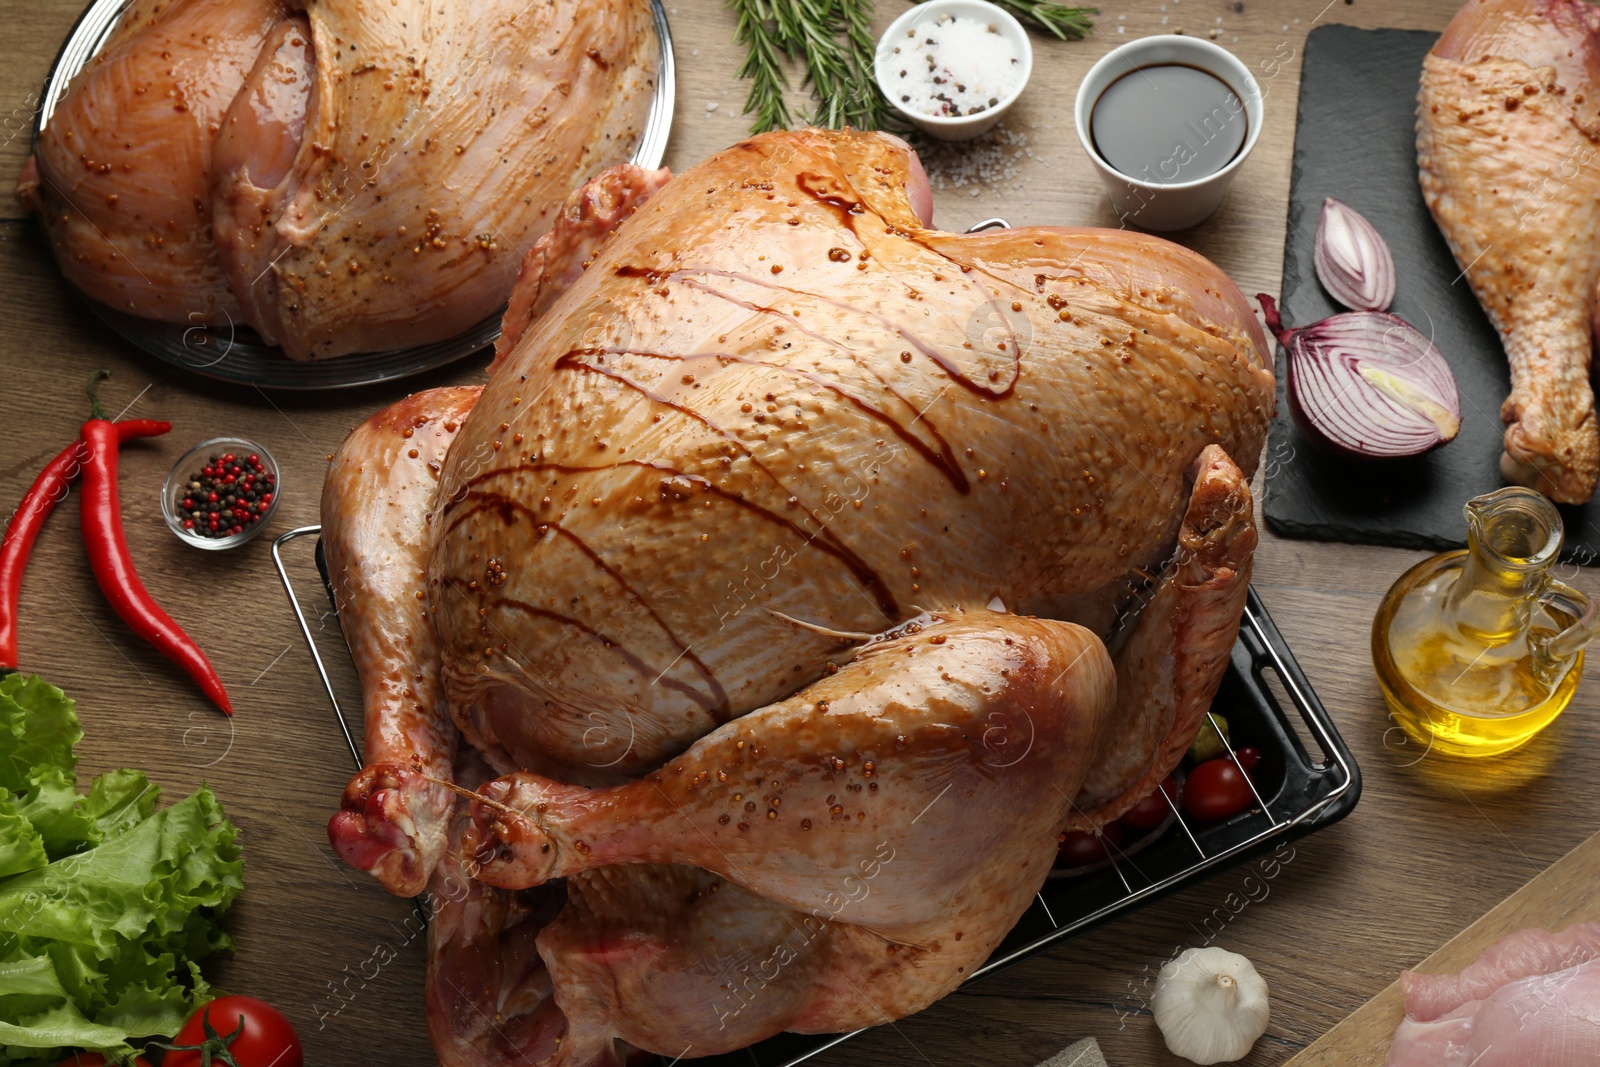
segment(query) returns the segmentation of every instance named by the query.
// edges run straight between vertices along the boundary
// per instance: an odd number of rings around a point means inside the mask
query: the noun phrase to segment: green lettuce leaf
[[[198,959],[232,946],[219,921],[243,885],[236,831],[207,787],[164,810],[155,811],[159,792],[142,772],[121,769],[98,776],[85,797],[76,791],[73,746],[81,736],[72,702],[58,690],[29,675],[0,677],[0,1065],[57,1062],[74,1046],[126,1054],[132,1039],[173,1034],[193,1010],[216,995],[199,973]]]
[[[115,946],[114,934],[133,940],[163,936],[183,928],[190,912],[200,907],[225,908],[239,891],[242,868],[234,841],[236,833],[208,788],[201,790],[97,847],[0,883],[0,931],[87,946],[105,955]]]
[[[15,1062],[29,1050],[51,1051],[62,1048],[81,1047],[103,1049],[117,1048],[126,1044],[126,1033],[114,1027],[99,1025],[84,1017],[67,994],[48,959],[35,957],[0,963],[0,1045],[11,1046],[6,1050],[12,1057],[5,1062]]]
[[[42,867],[48,862],[42,839],[31,823],[19,813],[9,798],[0,797],[0,878]]]
[[[83,798],[77,791],[74,774],[56,767],[38,767],[32,771],[33,782],[29,790],[17,800],[16,806],[19,813],[34,826],[51,860],[63,857],[94,844],[95,826],[78,808]]]
[[[0,785],[14,793],[26,793],[34,784],[33,772],[51,768],[64,772],[70,777],[77,762],[72,750],[82,736],[73,705],[63,692],[34,675],[14,673],[0,678]]]
[[[152,784],[142,771],[122,769],[104,773],[94,778],[89,795],[82,802],[81,813],[91,827],[85,837],[95,844],[125,832],[151,816],[154,812],[160,795],[160,789]]]

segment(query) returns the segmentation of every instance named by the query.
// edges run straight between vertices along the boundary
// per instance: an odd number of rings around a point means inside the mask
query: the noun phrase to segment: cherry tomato
[[[108,1061],[102,1053],[96,1052],[77,1052],[62,1062],[57,1067],[106,1067],[107,1063],[115,1065],[117,1061]],[[143,1056],[135,1058],[132,1062],[133,1067],[151,1067],[150,1062]]]
[[[1241,766],[1248,772],[1253,773],[1261,761],[1261,752],[1253,746],[1247,746],[1239,749],[1235,752],[1235,756]]]
[[[1196,765],[1188,774],[1183,793],[1183,805],[1185,812],[1200,822],[1213,822],[1241,812],[1251,807],[1254,797],[1248,779],[1230,757],[1221,757]]]
[[[1176,779],[1169,774],[1161,785],[1120,817],[1120,821],[1130,830],[1143,833],[1152,830],[1161,825],[1172,814],[1173,808],[1161,794],[1163,792],[1176,803],[1179,794]]]
[[[269,1004],[246,996],[225,996],[209,1003],[190,1017],[171,1044],[181,1049],[167,1053],[161,1067],[199,1067],[206,1062],[202,1046],[211,1046],[211,1062],[218,1062],[217,1051],[225,1047],[238,1067],[304,1067],[303,1053],[298,1036],[286,1018]],[[235,1037],[229,1038],[242,1024],[244,1029]]]
[[[1102,828],[1101,836],[1079,830],[1069,830],[1058,836],[1058,862],[1063,866],[1072,867],[1085,866],[1108,858],[1107,845],[1117,849],[1123,843],[1124,835],[1121,823],[1115,820]]]

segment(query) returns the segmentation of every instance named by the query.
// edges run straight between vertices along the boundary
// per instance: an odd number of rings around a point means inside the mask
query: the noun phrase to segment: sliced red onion
[[[1285,329],[1272,297],[1258,293],[1267,323],[1287,352],[1288,372],[1287,391],[1293,416],[1309,437],[1339,452],[1368,459],[1418,455],[1453,440],[1460,428],[1460,401],[1455,379],[1443,354],[1426,337],[1398,316],[1382,312],[1345,312],[1300,329]]]
[[[1316,234],[1314,264],[1318,278],[1337,302],[1354,311],[1386,311],[1392,303],[1396,289],[1396,269],[1390,250],[1381,235],[1361,214],[1335,198],[1325,198]]]

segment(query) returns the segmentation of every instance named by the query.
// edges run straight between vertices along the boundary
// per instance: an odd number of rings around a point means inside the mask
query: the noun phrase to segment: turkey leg
[[[832,903],[806,911],[787,908],[702,869],[629,863],[582,872],[567,880],[569,906],[537,938],[575,1047],[604,1051],[618,1038],[667,1057],[711,1055],[736,1050],[785,1030],[800,1033],[837,1033],[892,1021],[921,1010],[955,988],[989,957],[1038,889],[1037,877],[1016,886],[1009,864],[977,862],[979,870],[954,910],[932,922],[884,928],[857,922],[877,895],[892,892],[890,875],[902,856],[887,839],[862,858],[854,874],[839,881]]]
[[[1504,342],[1513,387],[1500,412],[1505,429],[1501,471],[1508,479],[1537,488],[1561,503],[1580,503],[1592,497],[1600,472],[1600,444],[1590,377],[1591,334],[1600,269],[1600,165],[1600,13],[1578,0],[1492,0],[1465,5],[1424,60],[1417,110],[1417,150],[1423,196],[1473,291]]]
[[[458,427],[481,393],[479,387],[454,387],[415,393],[378,413],[351,432],[333,458],[322,496],[323,540],[341,626],[350,647],[363,690],[365,767],[348,783],[339,812],[329,821],[329,838],[336,852],[355,867],[373,873],[391,893],[411,897],[422,891],[445,846],[453,795],[438,781],[449,782],[457,737],[439,679],[440,655],[425,596],[424,566],[429,542],[429,518],[442,462]]]
[[[614,863],[676,863],[704,868],[777,902],[805,911],[827,905],[885,841],[896,853],[877,891],[855,908],[854,921],[872,926],[947,921],[980,871],[1006,867],[1029,898],[1052,861],[1054,838],[1097,750],[1114,695],[1112,665],[1099,638],[1077,625],[971,609],[907,623],[859,651],[846,665],[795,695],[716,730],[656,772],[624,785],[591,790],[521,771],[484,786],[464,842],[481,864],[477,878],[516,889]]]

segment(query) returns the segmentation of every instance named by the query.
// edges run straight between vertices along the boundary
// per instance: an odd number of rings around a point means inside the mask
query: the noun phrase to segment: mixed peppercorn
[[[256,453],[241,457],[232,453],[211,456],[208,464],[188,478],[184,496],[179,502],[183,518],[183,527],[199,536],[219,538],[237,534],[264,518],[268,511],[275,491],[275,478]]]

